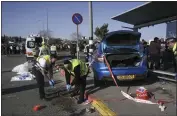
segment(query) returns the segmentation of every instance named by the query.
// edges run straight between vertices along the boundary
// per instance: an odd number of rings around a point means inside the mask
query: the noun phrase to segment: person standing
[[[172,48],[174,56],[174,61],[173,59],[174,63],[174,67],[176,74],[177,72],[177,42],[176,38],[172,38],[170,41],[169,46],[170,44],[170,48]]]
[[[44,55],[49,55],[50,53],[49,49],[45,42],[43,40],[42,45],[42,47],[41,45],[39,56]]]
[[[160,51],[161,47],[159,42],[159,38],[155,37],[154,39],[155,40],[151,42],[149,48],[150,62],[150,69],[153,69],[154,67],[155,64],[155,69],[159,69],[160,65]]]
[[[13,47],[14,46],[10,45],[10,54],[13,54]]]
[[[55,45],[53,43],[52,46],[50,48],[50,54],[56,55],[57,53],[57,49]]]
[[[20,50],[18,44],[16,47],[16,53],[19,54],[20,52],[19,53]]]

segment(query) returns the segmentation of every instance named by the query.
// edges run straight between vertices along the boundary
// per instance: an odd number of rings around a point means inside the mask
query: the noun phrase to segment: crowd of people
[[[152,40],[148,46],[148,43],[144,40],[142,40],[142,44],[144,48],[144,53],[147,54],[148,58],[148,68],[153,69],[159,70],[157,69],[167,70],[170,68],[170,64],[169,66],[170,62],[174,68],[175,73],[177,71],[176,67],[176,63],[173,49],[174,46],[171,45],[172,41],[176,42],[176,38],[169,38],[165,40],[164,39],[160,39],[157,37],[155,37],[153,41]]]
[[[25,54],[25,45],[24,44],[20,45],[16,44],[2,44],[1,47],[2,52],[1,53],[2,55],[6,55],[19,54]]]

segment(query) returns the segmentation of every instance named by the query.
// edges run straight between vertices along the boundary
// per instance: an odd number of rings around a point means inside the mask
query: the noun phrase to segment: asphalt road
[[[1,80],[2,84],[1,89],[2,93],[2,111],[1,109],[2,116],[84,116],[91,115],[95,116],[98,115],[97,112],[90,114],[85,111],[85,107],[86,108],[90,107],[90,105],[83,105],[85,104],[78,105],[76,104],[76,100],[74,98],[70,98],[67,94],[65,95],[61,95],[57,97],[52,98],[47,101],[40,100],[39,98],[38,91],[36,83],[36,80],[29,81],[11,82],[11,77],[15,76],[17,74],[12,72],[11,73],[12,68],[16,66],[25,62],[26,62],[26,60],[25,56],[15,55],[17,56],[2,56],[2,66],[1,70],[2,70]],[[54,92],[55,91],[60,91],[64,90],[65,86],[65,81],[63,77],[62,77],[57,73],[54,74],[54,79],[55,79],[57,83],[55,89],[51,89],[48,84],[47,79],[45,86],[46,84],[45,90],[49,92],[50,91]],[[35,112],[32,110],[34,106],[39,104],[45,107],[42,110]],[[65,55],[68,53],[64,53]],[[48,96],[51,97],[53,96]]]
[[[176,116],[176,84],[168,82],[165,83],[155,79],[155,75],[151,74],[149,81],[145,81],[125,82],[119,83],[119,88],[116,87],[114,83],[110,82],[106,82],[105,84],[100,87],[95,88],[93,85],[93,74],[91,73],[87,79],[87,93],[88,93],[102,101],[113,111],[119,116]],[[75,100],[67,96],[61,96],[54,98],[49,101],[43,101],[39,100],[38,95],[38,90],[36,86],[36,81],[18,82],[10,82],[11,77],[17,74],[10,72],[14,66],[18,65],[25,62],[25,56],[9,56],[11,57],[2,56],[2,112],[2,116],[21,116],[19,115],[26,116],[38,115],[49,116],[70,116],[74,115],[79,116],[89,115],[87,116],[93,115],[97,116],[98,114],[97,112],[90,114],[85,112],[85,108],[91,105],[77,105]],[[120,90],[122,90],[127,93],[132,93],[132,95],[135,95],[136,89],[141,86],[145,87],[149,91],[153,93],[155,97],[154,102],[158,100],[164,100],[170,103],[165,103],[166,108],[164,112],[161,112],[157,105],[151,105],[147,104],[137,103],[125,98],[121,93]],[[57,73],[55,73],[54,78],[58,83],[56,87],[62,90],[65,86],[65,79]],[[33,106],[39,104],[44,105],[47,107],[37,112],[32,111]],[[69,56],[69,52],[59,52],[60,60],[68,56]],[[48,87],[46,87],[46,91],[52,90]],[[83,59],[83,52],[80,57]],[[46,80],[46,86],[48,86],[48,82]]]

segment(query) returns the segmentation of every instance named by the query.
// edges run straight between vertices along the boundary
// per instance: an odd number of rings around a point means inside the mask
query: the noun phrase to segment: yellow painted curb
[[[110,109],[100,100],[93,100],[92,105],[100,114],[102,116],[117,116],[117,114],[115,113]]]

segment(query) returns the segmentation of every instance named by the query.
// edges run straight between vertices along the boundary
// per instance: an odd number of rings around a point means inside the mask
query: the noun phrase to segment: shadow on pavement
[[[139,86],[150,85],[159,81],[159,79],[158,79],[156,74],[152,73],[149,73],[147,78],[143,80],[139,80],[127,81],[117,81],[119,87],[120,86]],[[104,81],[106,86],[116,86],[114,82],[115,81]]]
[[[11,88],[3,89],[2,90],[2,95],[4,95],[18,92],[29,90],[38,88],[37,83],[34,84],[26,85],[18,87]],[[49,86],[48,82],[45,82],[45,87],[48,87]],[[56,83],[60,83],[63,81],[60,80],[58,81],[56,81]]]
[[[79,113],[73,113],[68,116],[82,116],[86,113],[86,109],[82,109]]]
[[[157,82],[158,81],[160,80],[156,77],[158,76],[153,73],[149,73],[148,78],[144,80],[127,81],[116,81],[118,82],[118,86],[123,86],[121,87],[126,86],[128,87],[127,91],[129,91],[130,87],[133,86],[139,86],[150,85]],[[87,94],[92,94],[98,91],[106,88],[112,86],[116,86],[114,82],[115,81],[103,81],[101,82],[99,87],[91,86],[86,88],[87,91],[88,89]],[[93,84],[94,82],[94,81],[92,78],[91,80],[87,80],[87,85]]]
[[[1,73],[5,73],[12,72],[12,70],[5,70],[1,71]]]

